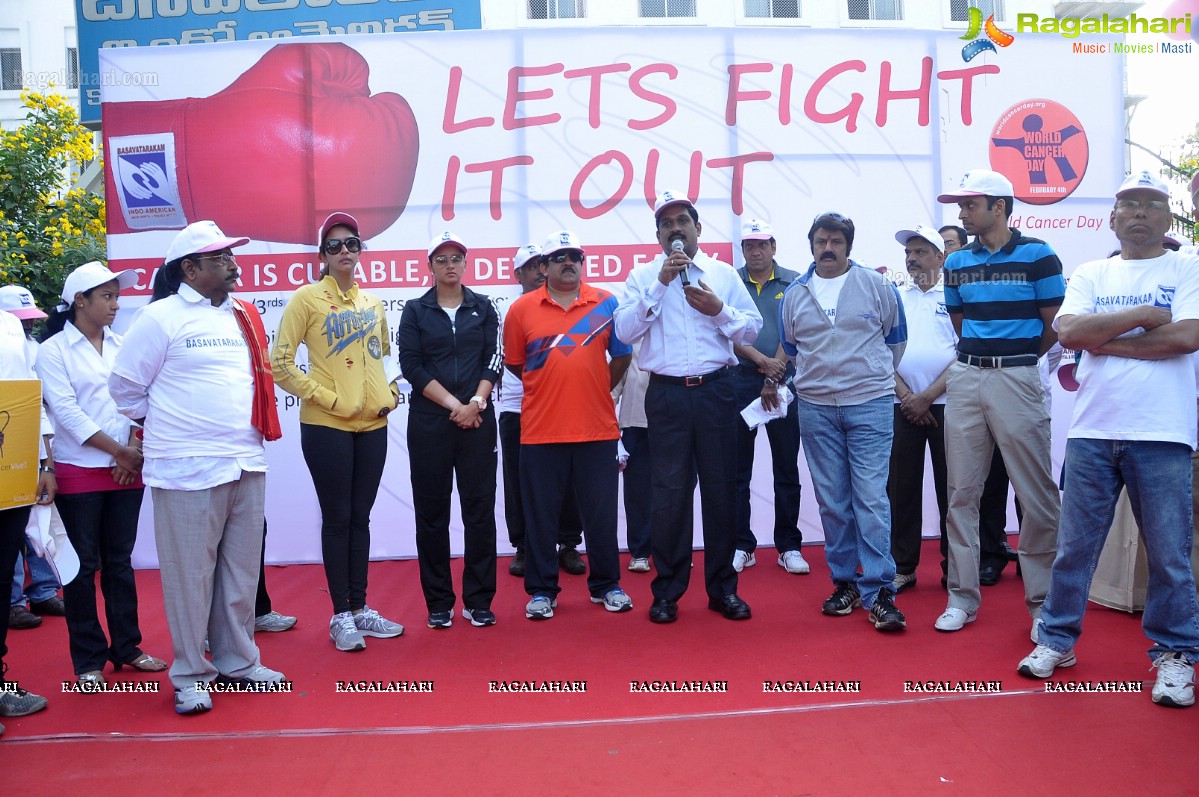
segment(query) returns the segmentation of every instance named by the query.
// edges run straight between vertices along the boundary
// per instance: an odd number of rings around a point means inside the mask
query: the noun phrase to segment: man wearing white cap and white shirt
[[[765,385],[772,391],[793,389],[787,384],[793,368],[781,348],[778,331],[778,310],[784,291],[800,274],[782,267],[776,262],[777,243],[770,223],[750,218],[741,225],[740,242],[745,264],[738,273],[762,317],[763,325],[753,345],[740,345],[733,347],[739,359],[733,377],[738,407],[744,407],[760,397]],[[792,574],[807,574],[811,570],[801,553],[802,535],[797,525],[801,491],[798,466],[800,439],[797,403],[788,403],[785,416],[766,422],[765,427],[771,453],[773,475],[774,525],[773,541],[778,554],[778,564]],[[738,422],[736,521],[737,545],[732,567],[738,572],[756,563],[756,538],[751,527],[750,492],[757,428],[750,429],[741,418]]]
[[[949,373],[945,429],[949,509],[947,520],[949,597],[946,611],[934,622],[937,631],[956,632],[975,620],[981,601],[979,574],[979,502],[997,443],[1024,513],[1018,546],[1027,608],[1035,623],[1047,590],[1056,544],[1060,497],[1050,469],[1050,416],[1043,399],[1037,359],[1057,342],[1052,321],[1066,289],[1060,260],[1049,245],[1008,226],[1015,194],[1010,180],[996,172],[977,168],[967,173],[957,189],[938,196],[940,203],[959,205],[959,219],[975,242],[949,256],[944,265],[945,303],[959,338],[957,359]]]
[[[284,682],[283,674],[263,666],[253,638],[255,597],[263,536],[266,461],[263,441],[279,434],[265,341],[246,334],[234,298],[239,270],[231,250],[250,240],[226,236],[213,221],[199,221],[181,230],[168,248],[164,268],[178,292],[143,308],[129,330],[113,367],[109,388],[120,412],[144,424],[144,482],[152,488],[155,534],[167,619],[175,654],[169,674],[175,690],[175,711],[184,715],[210,710],[212,703],[208,688],[215,679],[249,689],[267,689]],[[211,647],[211,662],[204,657],[205,634]]]
[[[693,500],[692,474],[698,470],[704,539],[704,574],[709,608],[732,620],[749,619],[751,608],[736,594],[738,575],[731,565],[735,550],[736,426],[739,409],[728,376],[736,361],[733,345],[752,345],[762,325],[762,317],[733,267],[700,252],[697,243],[703,227],[692,201],[681,191],[667,190],[658,195],[654,208],[657,241],[664,252],[651,262],[635,267],[627,280],[625,294],[614,315],[617,337],[628,344],[644,338],[639,351],[640,367],[651,374],[645,404],[653,473],[652,549],[656,574],[652,586],[651,622],[668,623],[677,620],[677,603],[688,586],[692,557],[692,536],[686,508]]]
[[[65,610],[62,599],[58,597],[59,582],[50,563],[32,548],[27,541],[23,541],[14,570],[9,617],[9,629],[26,629],[42,625],[41,615],[63,615]],[[0,288],[0,308],[20,320],[25,332],[25,347],[30,365],[36,365],[39,344],[30,337],[35,322],[48,316],[37,307],[33,294],[26,288],[18,285],[6,285]],[[24,587],[26,565],[29,571],[29,587]]]
[[[1037,648],[1017,666],[1021,675],[1048,679],[1057,667],[1073,667],[1090,585],[1122,488],[1126,487],[1148,554],[1148,580],[1142,629],[1154,644],[1148,652],[1158,675],[1151,695],[1154,703],[1181,708],[1194,704],[1194,664],[1199,658],[1199,608],[1191,563],[1190,453],[1196,448],[1195,376],[1190,356],[1199,348],[1199,258],[1163,249],[1162,239],[1171,222],[1168,186],[1152,172],[1130,174],[1118,189],[1109,224],[1122,244],[1118,255],[1080,265],[1073,273],[1055,323],[1063,345],[1082,353],[1076,374],[1079,385],[1066,449],[1061,523],[1049,594],[1042,608]]]
[[[523,578],[525,574],[525,513],[521,502],[520,465],[520,444],[523,383],[511,370],[503,369],[495,403],[499,415],[498,422],[504,485],[505,520],[510,544],[517,550],[508,567],[510,575]],[[579,520],[574,493],[570,490],[563,505],[558,542],[559,565],[570,574],[580,575],[586,572],[586,566],[576,549],[582,542],[582,527]],[[513,273],[522,289],[522,295],[538,289],[545,283],[545,267],[540,259],[541,249],[540,244],[527,244],[516,251],[513,257]]]
[[[522,503],[526,516],[526,591],[530,596],[525,617],[536,620],[552,618],[559,588],[556,550],[563,506],[569,494],[575,493],[586,540],[589,563],[588,588],[591,601],[614,613],[632,610],[632,601],[620,586],[617,523],[618,476],[617,443],[620,433],[611,391],[625,373],[633,350],[613,335],[611,319],[618,302],[612,294],[582,282],[585,254],[576,234],[563,229],[551,234],[540,249],[547,275],[544,286],[519,298],[507,312],[504,328],[505,368],[520,377],[524,386],[521,437],[521,471]]]
[[[952,363],[956,361],[957,337],[946,309],[942,276],[944,237],[933,227],[923,224],[896,232],[895,240],[904,247],[905,266],[910,279],[898,288],[908,324],[907,347],[895,375],[894,437],[892,443],[888,492],[891,504],[891,545],[896,567],[894,587],[897,594],[916,585],[916,570],[920,559],[923,519],[924,465],[926,448],[931,459],[939,519],[942,568],[946,568],[946,515],[948,506],[944,436],[947,377]]]

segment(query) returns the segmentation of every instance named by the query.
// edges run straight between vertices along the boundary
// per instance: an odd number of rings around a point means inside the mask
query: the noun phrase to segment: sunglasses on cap
[[[834,212],[826,212],[817,215],[813,221],[813,225],[825,220],[831,220],[845,225],[853,226],[853,221],[848,217],[840,213]]]
[[[361,249],[361,241],[359,237],[352,236],[344,239],[339,239],[335,238],[327,240],[322,246],[322,251],[327,254],[334,255],[340,253],[343,247],[350,253],[358,253]]]

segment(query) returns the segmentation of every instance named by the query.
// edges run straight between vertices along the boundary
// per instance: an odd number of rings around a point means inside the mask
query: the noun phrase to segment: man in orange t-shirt
[[[632,601],[619,586],[619,560],[617,544],[617,443],[619,431],[611,389],[619,382],[631,359],[631,347],[616,339],[611,319],[618,302],[610,293],[583,283],[584,252],[575,233],[563,231],[553,233],[543,246],[541,257],[546,266],[546,285],[517,298],[505,317],[503,338],[506,367],[523,381],[525,393],[522,406],[520,480],[526,516],[526,555],[525,588],[530,597],[525,616],[535,620],[551,619],[559,590],[556,547],[561,506],[568,490],[576,492],[590,566],[588,586],[592,601],[613,612],[631,611]]]

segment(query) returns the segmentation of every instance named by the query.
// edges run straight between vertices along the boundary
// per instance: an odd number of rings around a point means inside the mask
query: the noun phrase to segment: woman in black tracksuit
[[[429,615],[429,628],[450,628],[456,599],[451,578],[449,526],[451,493],[456,474],[464,529],[464,570],[462,588],[463,615],[477,627],[496,623],[490,607],[496,588],[496,519],[497,424],[490,398],[492,387],[499,377],[502,360],[498,315],[490,299],[462,285],[467,247],[455,234],[446,232],[433,239],[428,248],[430,269],[436,285],[422,296],[405,304],[398,332],[398,354],[402,372],[412,387],[407,433],[420,577]]]

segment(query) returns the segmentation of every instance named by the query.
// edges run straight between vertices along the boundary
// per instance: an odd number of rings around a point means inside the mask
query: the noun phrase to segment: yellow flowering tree
[[[66,274],[78,264],[105,257],[104,199],[71,186],[71,172],[95,158],[92,133],[79,123],[78,114],[64,96],[24,91],[20,97],[27,112],[24,124],[14,131],[0,131],[0,284],[19,284],[29,288],[44,311],[56,304]]]

